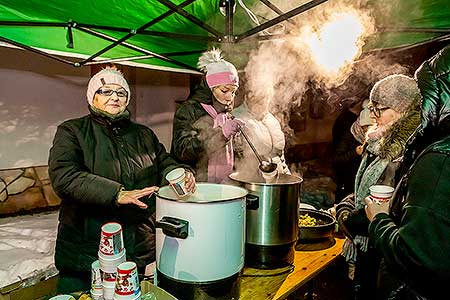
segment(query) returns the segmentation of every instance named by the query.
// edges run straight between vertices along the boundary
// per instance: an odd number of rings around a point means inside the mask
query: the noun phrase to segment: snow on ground
[[[24,216],[20,216],[0,219],[0,288],[33,276],[43,272],[56,272],[54,265],[54,252],[58,220],[58,212],[51,212]]]

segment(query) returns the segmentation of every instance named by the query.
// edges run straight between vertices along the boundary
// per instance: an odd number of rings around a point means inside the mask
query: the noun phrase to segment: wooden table
[[[304,246],[296,247],[294,262],[294,270],[288,274],[289,269],[261,270],[250,268],[244,268],[244,275],[241,282],[240,300],[255,300],[270,299],[279,300],[284,299],[294,292],[299,288],[307,283],[333,262],[340,255],[344,239],[334,238],[334,240],[330,240],[330,244],[327,248],[320,250],[308,250],[308,245]]]

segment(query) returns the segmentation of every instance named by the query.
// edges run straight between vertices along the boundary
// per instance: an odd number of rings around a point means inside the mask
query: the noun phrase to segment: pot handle
[[[177,238],[186,239],[188,236],[189,221],[184,220],[173,217],[164,216],[161,220],[157,221],[156,222],[156,228],[161,228],[164,234],[168,236]]]
[[[247,194],[246,199],[246,208],[250,210],[257,210],[259,207],[259,197],[255,195],[249,194]]]

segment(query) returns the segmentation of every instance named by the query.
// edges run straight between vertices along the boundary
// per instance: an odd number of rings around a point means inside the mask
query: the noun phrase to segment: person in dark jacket
[[[175,113],[173,124],[173,136],[171,148],[171,152],[178,160],[191,166],[196,170],[196,181],[206,181],[216,183],[222,183],[228,181],[228,175],[232,172],[234,165],[234,155],[233,140],[239,129],[244,123],[238,119],[233,117],[228,113],[233,109],[235,96],[239,83],[237,69],[230,63],[222,58],[220,50],[214,49],[202,54],[197,65],[206,74],[204,79],[191,98],[181,104]]]
[[[407,141],[420,123],[420,115],[419,108],[420,92],[416,82],[412,77],[399,74],[395,74],[386,77],[376,83],[371,90],[368,108],[375,124],[368,128],[365,141],[366,145],[360,165],[355,178],[354,193],[351,198],[342,200],[342,205],[338,204],[336,214],[339,224],[347,238],[344,244],[342,254],[350,266],[354,267],[353,281],[354,287],[354,299],[368,300],[376,299],[377,292],[376,283],[380,259],[374,249],[373,242],[369,237],[368,232],[369,222],[366,217],[364,209],[365,204],[364,200],[369,194],[369,188],[373,185],[380,184],[395,186],[395,174],[400,165],[398,159],[403,155]],[[349,200],[353,201],[354,209],[343,218],[341,208],[345,204],[351,205]]]
[[[450,116],[450,45],[422,64],[415,74],[422,97],[421,109],[422,121],[418,131],[418,135],[408,147],[425,150],[416,152],[417,157],[399,183],[389,204],[377,203],[369,197],[365,199],[367,216],[370,220],[369,231],[370,238],[374,241],[377,251],[382,255],[384,263],[380,279],[380,290],[384,291],[384,299],[444,299],[448,293],[448,286],[450,279]]]
[[[56,193],[62,199],[60,211],[55,253],[55,265],[59,272],[58,293],[65,293],[90,289],[91,264],[98,258],[101,228],[104,223],[115,221],[122,224],[124,243],[128,260],[136,262],[140,273],[144,272],[146,266],[155,260],[155,192],[169,171],[180,166],[166,151],[152,130],[144,126],[131,121],[129,112],[126,108],[130,99],[130,89],[125,79],[119,71],[109,68],[96,73],[89,81],[87,92],[90,113],[83,117],[66,121],[58,126],[49,155],[49,174],[52,185]],[[192,192],[195,188],[195,180],[192,172],[187,172],[186,188]]]

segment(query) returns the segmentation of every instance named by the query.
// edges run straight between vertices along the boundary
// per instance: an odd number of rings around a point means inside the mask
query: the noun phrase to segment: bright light
[[[360,41],[364,31],[364,27],[361,20],[357,14],[347,13],[338,13],[330,17],[331,21],[323,24],[323,26],[314,31],[312,28],[307,28],[304,41],[310,48],[312,58],[317,66],[324,72],[330,75],[334,75],[339,72],[341,68],[350,63],[360,55],[362,46]]]

